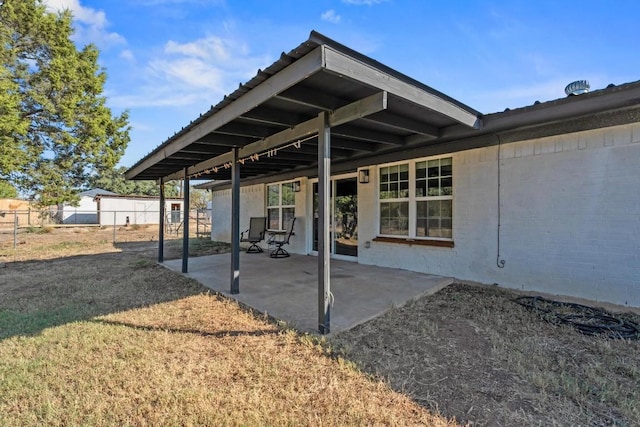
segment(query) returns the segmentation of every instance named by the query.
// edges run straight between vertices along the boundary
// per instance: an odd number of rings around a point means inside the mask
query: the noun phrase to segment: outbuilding
[[[159,224],[163,221],[159,218],[160,212],[160,198],[156,196],[134,195],[102,194],[97,194],[94,198],[97,205],[98,215],[98,222],[101,226],[118,225],[130,225]],[[182,199],[176,198],[168,198],[163,201],[166,218],[163,219],[166,224],[180,224],[184,218],[184,204]]]

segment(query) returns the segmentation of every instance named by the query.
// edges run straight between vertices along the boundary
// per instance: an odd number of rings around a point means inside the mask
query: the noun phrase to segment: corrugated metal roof
[[[401,146],[407,138],[421,135],[428,139],[436,138],[440,128],[457,124],[459,119],[448,114],[447,109],[473,123],[480,114],[467,106],[431,88],[316,32],[312,32],[309,38],[288,53],[282,53],[279,59],[249,80],[171,137],[130,168],[126,176],[131,179],[155,179],[166,176],[230,151],[232,146],[245,147],[316,117],[322,111],[332,112],[382,91],[387,78],[403,85],[395,94],[392,86],[388,98],[388,110],[363,118],[355,118],[350,123],[333,128],[333,157],[335,161]],[[243,168],[242,176],[262,175],[314,164],[314,140],[304,144],[312,150],[280,149],[278,158],[272,157]],[[274,92],[249,109],[244,109],[231,118],[204,132],[201,128],[207,127],[227,110],[235,108],[240,101],[268,88],[273,79],[283,80]],[[336,65],[351,64],[365,71],[361,75],[349,75],[329,68],[331,57]],[[311,61],[321,47],[327,49],[315,68],[303,69],[302,60]],[[424,98],[432,105],[420,104]],[[302,69],[297,74],[292,71],[295,67]],[[405,99],[404,93],[416,99]]]
[[[317,138],[308,124],[324,111],[331,116],[343,114],[348,118],[331,128],[331,152],[333,165],[410,149],[527,127],[639,104],[640,83],[636,82],[484,116],[471,108],[432,88],[357,52],[314,31],[308,39],[267,67],[175,134],[130,168],[126,175],[128,179],[155,179],[180,176],[186,170],[189,176],[205,179],[225,180],[229,178],[229,154],[233,147],[241,147],[244,163],[240,166],[241,178],[267,176],[300,170],[307,170],[317,164]],[[362,113],[371,99],[383,103],[383,107]]]

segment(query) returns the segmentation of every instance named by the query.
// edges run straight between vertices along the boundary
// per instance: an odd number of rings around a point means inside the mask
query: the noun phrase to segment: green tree
[[[210,196],[207,190],[192,188],[190,190],[190,209],[204,209],[207,207],[207,203],[210,199]]]
[[[18,194],[17,190],[10,184],[6,181],[2,180],[0,180],[0,199],[5,198],[17,198]]]
[[[127,169],[126,167],[121,167],[117,168],[100,170],[98,173],[89,178],[88,182],[90,188],[98,188],[124,195],[144,195],[159,196],[159,186],[154,180],[141,180],[137,181],[125,179],[124,174]],[[175,182],[169,182],[165,184],[165,197],[177,197],[179,194],[179,190]]]
[[[88,45],[79,50],[70,39],[73,33],[71,12],[67,11],[55,14],[48,12],[42,0],[3,0],[0,4],[0,125],[0,179],[4,179],[44,206],[76,200],[78,191],[86,182],[86,178],[100,168],[105,169],[114,168],[129,142],[128,112],[115,116],[105,104],[106,99],[102,94],[107,73],[97,63],[99,52],[95,46]]]

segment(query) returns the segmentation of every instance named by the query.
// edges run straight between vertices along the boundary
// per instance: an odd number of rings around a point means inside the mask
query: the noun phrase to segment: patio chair
[[[279,233],[275,233],[271,234],[267,241],[267,242],[270,247],[275,246],[275,250],[272,250],[270,254],[271,258],[283,258],[291,256],[283,247],[284,245],[288,244],[293,231],[295,220],[295,216],[290,222],[285,233],[283,234]]]
[[[257,244],[264,239],[266,228],[266,217],[251,217],[250,222],[249,229],[241,233],[240,242],[245,242],[250,243],[250,245],[245,252],[249,253],[262,253],[263,249]]]

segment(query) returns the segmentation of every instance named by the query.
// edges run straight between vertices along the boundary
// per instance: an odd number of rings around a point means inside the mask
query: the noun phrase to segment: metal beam
[[[255,141],[257,138],[225,134],[218,134],[213,132],[204,136],[187,147],[189,148],[203,144],[207,145],[213,148],[223,149],[225,153],[231,148],[237,146],[243,146]]]
[[[329,115],[328,123],[331,128],[361,118],[366,117],[378,112],[386,110],[388,105],[388,93],[385,91],[381,91],[374,94],[334,110]]]
[[[189,176],[185,174],[185,177],[183,183],[183,235],[182,262],[182,273],[188,273],[189,244],[189,207],[190,201],[189,180]]]
[[[295,126],[296,124],[308,119],[310,117],[304,117],[298,113],[294,113],[261,106],[239,117],[242,119],[249,120],[255,122],[282,126],[287,127]]]
[[[248,137],[249,138],[258,139],[267,137],[275,131],[281,130],[283,127],[287,127],[289,126],[266,125],[262,124],[256,125],[257,124],[240,123],[239,119],[235,121],[227,124],[215,130],[215,135]]]
[[[350,124],[346,124],[341,126],[332,128],[332,136],[341,136],[371,143],[374,142],[389,145],[405,145],[405,139],[397,135],[384,132],[377,130],[373,130]]]
[[[321,70],[323,65],[322,47],[318,47],[249,91],[219,111],[189,129],[169,142],[158,148],[157,152],[150,155],[126,173],[126,179],[133,179],[149,167],[168,157],[200,139],[219,128],[260,105],[271,98]]]
[[[365,152],[372,152],[376,150],[379,144],[375,143],[369,143],[361,141],[354,140],[342,138],[337,138],[332,129],[332,151],[335,147],[350,151]]]
[[[341,76],[347,77],[379,89],[384,90],[416,104],[437,112],[453,119],[469,127],[479,128],[480,124],[478,113],[466,109],[441,94],[433,93],[404,81],[397,77],[359,61],[354,60],[345,54],[325,45],[324,49],[325,69]]]
[[[318,223],[318,325],[320,334],[330,334],[330,310],[331,306],[330,277],[330,234],[329,230],[330,218],[331,153],[330,130],[327,112],[319,114],[318,143],[318,204],[319,210]]]
[[[272,150],[297,139],[302,139],[312,135],[317,134],[319,126],[317,117],[303,122],[289,129],[285,129],[259,141],[245,146],[239,150],[239,158],[246,158],[252,155]],[[380,92],[340,108],[331,113],[327,119],[328,126],[337,126],[387,109],[387,93]],[[232,153],[225,153],[187,168],[185,173],[191,175],[203,172],[204,170],[219,166],[232,161]],[[183,178],[182,171],[164,177],[168,180]]]
[[[160,177],[159,184],[159,194],[159,231],[158,254],[158,262],[161,263],[164,261],[164,239],[165,217],[165,194],[164,179]]]
[[[402,130],[427,136],[433,139],[439,136],[440,130],[435,126],[419,121],[387,112],[386,111],[375,115],[375,116],[364,118],[364,120],[373,122],[374,123],[378,123],[391,128]]]
[[[240,211],[240,163],[238,162],[239,156],[239,149],[235,146],[230,154],[233,162],[232,171],[232,196],[231,241],[232,245],[231,252],[230,290],[231,295],[240,293],[239,287],[240,265],[239,259],[240,255],[240,227],[239,223]]]
[[[305,154],[313,153],[317,158],[317,138],[313,138],[308,141],[298,149],[293,148],[298,152]],[[344,149],[339,149],[332,146],[332,155],[335,157],[350,157],[353,153],[353,151]]]
[[[330,95],[325,91],[319,91],[299,86],[295,86],[277,95],[276,98],[285,101],[316,109],[322,109],[326,111],[332,111],[344,104],[344,100]]]

